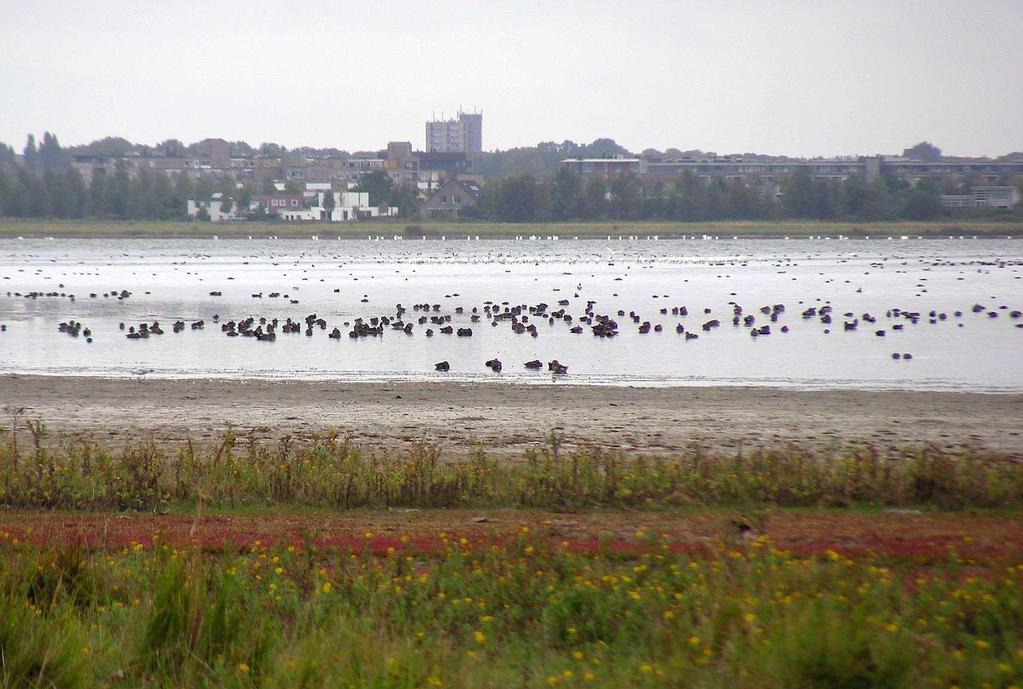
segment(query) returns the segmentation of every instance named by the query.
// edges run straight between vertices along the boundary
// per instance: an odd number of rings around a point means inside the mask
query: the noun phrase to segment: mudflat
[[[421,440],[440,442],[449,453],[461,454],[480,442],[489,453],[515,457],[557,430],[568,446],[591,445],[644,454],[669,454],[696,443],[718,451],[793,443],[819,448],[869,442],[881,448],[928,443],[943,448],[966,445],[1023,457],[1023,394],[842,390],[819,391],[753,387],[684,387],[654,388],[442,382],[358,383],[302,381],[183,379],[141,381],[109,378],[0,375],[0,407],[23,407],[25,419],[41,419],[54,436],[84,434],[99,442],[118,444],[150,433],[155,440],[213,440],[227,428],[264,437],[303,436],[335,427],[368,448],[393,450]]]

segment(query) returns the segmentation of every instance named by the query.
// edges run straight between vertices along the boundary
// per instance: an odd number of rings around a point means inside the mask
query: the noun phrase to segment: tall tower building
[[[434,120],[426,123],[426,135],[425,150],[432,152],[463,152],[469,155],[474,155],[482,152],[482,113],[469,113],[459,112],[457,119],[441,120]]]

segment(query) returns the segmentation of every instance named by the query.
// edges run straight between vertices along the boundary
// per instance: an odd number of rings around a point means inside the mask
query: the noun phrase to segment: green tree
[[[559,167],[551,183],[550,189],[551,205],[551,217],[555,220],[568,220],[578,215],[579,205],[579,195],[582,186],[578,175],[566,167]]]
[[[75,167],[70,167],[65,172],[65,188],[68,195],[68,205],[69,217],[79,219],[85,217],[88,211],[88,191],[81,173]]]
[[[610,192],[610,214],[617,219],[636,219],[641,216],[643,205],[643,190],[639,181],[633,174],[620,174],[612,180],[609,188]]]
[[[802,168],[797,168],[794,172],[787,176],[782,185],[782,201],[784,216],[791,218],[811,218],[816,217],[817,199],[815,184],[809,172]]]
[[[329,216],[332,213],[336,206],[335,202],[334,193],[332,190],[323,191],[323,201],[322,206]]]
[[[607,197],[608,191],[606,182],[601,176],[593,176],[587,181],[582,201],[581,217],[585,219],[591,220],[604,219],[607,215],[608,204]]]
[[[28,134],[25,146],[23,150],[23,159],[24,165],[28,170],[33,171],[38,167],[38,152],[35,138],[33,134]]]
[[[940,190],[936,184],[930,180],[924,178],[915,186],[903,192],[903,201],[901,216],[913,220],[928,220],[938,217],[941,212],[941,205]]]
[[[935,161],[941,159],[942,153],[940,149],[927,141],[923,141],[913,146],[903,150],[902,157],[924,161]]]
[[[17,165],[16,160],[16,155],[13,147],[4,143],[0,142],[0,170],[2,170],[13,173],[16,169]]]
[[[392,181],[385,171],[375,171],[363,176],[359,179],[356,191],[369,193],[369,199],[370,205],[377,205],[389,202],[394,191],[394,186]]]
[[[47,131],[44,134],[42,142],[38,150],[38,160],[41,166],[45,168],[62,168],[70,165],[70,157],[60,146],[57,136]]]

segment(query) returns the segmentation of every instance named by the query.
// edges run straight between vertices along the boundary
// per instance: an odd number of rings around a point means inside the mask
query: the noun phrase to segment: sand
[[[438,442],[451,453],[467,452],[478,441],[490,452],[515,458],[556,429],[570,446],[590,444],[646,454],[669,454],[694,443],[717,449],[765,446],[793,442],[818,448],[870,441],[882,448],[929,443],[942,447],[970,445],[1023,458],[1023,394],[837,390],[811,391],[755,387],[644,388],[556,385],[479,384],[450,382],[356,383],[243,380],[145,380],[8,375],[0,376],[0,407],[25,407],[24,419],[41,419],[47,426],[50,439],[83,433],[100,442],[117,444],[149,434],[157,440],[214,440],[227,428],[264,437],[304,436],[336,427],[369,448],[397,449],[423,439]],[[9,427],[9,411],[4,411],[0,427]]]

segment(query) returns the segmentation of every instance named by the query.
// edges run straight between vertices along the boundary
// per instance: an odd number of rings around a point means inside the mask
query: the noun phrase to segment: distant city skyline
[[[172,136],[188,143],[210,138],[374,151],[394,140],[423,142],[423,122],[462,110],[486,112],[485,151],[569,139],[581,143],[608,136],[630,150],[677,148],[800,156],[893,154],[926,138],[951,156],[996,156],[1023,149],[1023,2],[992,0],[982,3],[782,0],[778,2],[623,2],[570,0],[555,5],[531,0],[480,5],[442,1],[420,6],[399,2],[294,7],[286,2],[259,2],[245,7],[208,2],[148,3],[108,0],[85,4],[61,0],[0,0],[0,139],[20,151],[27,133],[55,132],[63,145],[80,144],[111,135],[150,145]]]

